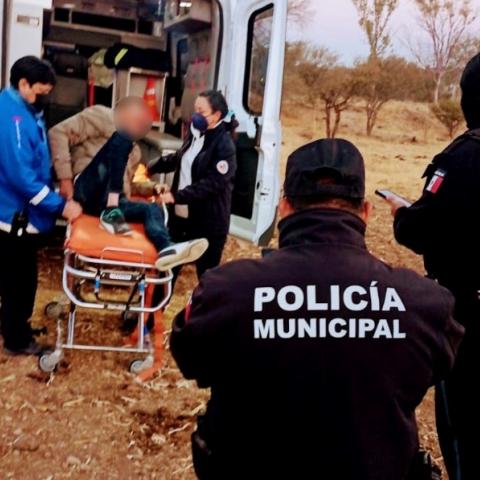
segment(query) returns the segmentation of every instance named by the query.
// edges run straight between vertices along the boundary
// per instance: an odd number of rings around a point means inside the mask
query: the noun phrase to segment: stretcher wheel
[[[52,353],[43,353],[39,358],[38,364],[41,371],[48,373],[51,373],[55,371],[57,367],[58,363],[58,357]]]
[[[63,308],[61,304],[57,302],[51,302],[46,305],[46,306],[44,310],[44,313],[48,319],[53,320],[57,320],[61,316],[63,312]]]
[[[153,363],[153,357],[149,356],[144,359],[136,359],[131,362],[129,366],[129,371],[134,374],[138,374],[142,371],[152,367]]]
[[[143,370],[144,368],[144,360],[142,359],[135,359],[130,363],[129,368],[130,373],[137,374]]]

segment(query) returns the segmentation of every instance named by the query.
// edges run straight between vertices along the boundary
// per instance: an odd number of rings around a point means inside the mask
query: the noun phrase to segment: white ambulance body
[[[279,197],[279,169],[281,138],[280,113],[288,0],[0,0],[0,14],[1,50],[0,75],[2,87],[8,85],[8,71],[16,60],[25,55],[66,60],[66,66],[54,64],[60,79],[55,94],[56,102],[51,113],[51,125],[94,102],[110,106],[126,94],[144,95],[147,80],[154,79],[160,119],[145,145],[148,155],[152,156],[177,148],[185,134],[185,127],[193,110],[193,101],[199,92],[212,88],[221,90],[225,95],[240,124],[237,144],[238,168],[232,211],[231,234],[258,244],[267,244],[272,235]],[[105,86],[99,87],[80,66],[99,51],[119,43],[151,50],[150,61],[158,53],[159,64],[150,69],[134,68],[119,69],[112,77],[112,86],[108,87],[108,72]],[[120,50],[118,57],[120,63],[125,52]],[[67,63],[76,57],[77,62]]]

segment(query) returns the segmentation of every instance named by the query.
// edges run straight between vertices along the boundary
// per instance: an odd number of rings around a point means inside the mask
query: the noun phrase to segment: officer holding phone
[[[199,418],[197,431],[192,435],[194,467],[200,480],[332,479],[351,480],[404,480],[433,479],[432,470],[420,452],[414,411],[429,387],[447,374],[452,365],[463,328],[452,319],[453,299],[449,291],[409,270],[391,268],[368,253],[364,236],[371,205],[365,201],[364,161],[356,147],[343,139],[325,139],[308,144],[294,152],[288,160],[281,210],[279,249],[261,259],[236,261],[204,273],[188,307],[174,320],[170,349],[184,375],[212,391],[205,416]]]
[[[480,361],[480,233],[479,225],[480,205],[480,53],[468,62],[461,79],[462,97],[461,103],[468,128],[467,132],[456,139],[442,152],[435,157],[424,173],[425,185],[421,198],[408,208],[392,198],[388,199],[395,217],[394,228],[397,241],[424,257],[425,267],[429,275],[451,291],[456,298],[455,317],[467,329],[454,368],[449,376],[436,388],[437,426],[441,445],[450,480],[478,480],[478,442],[476,438],[480,424],[479,398],[477,389]]]
[[[51,190],[51,164],[49,150],[42,112],[48,95],[54,87],[55,75],[50,65],[35,57],[30,56],[19,59],[12,67],[10,74],[11,87],[0,92],[0,114],[2,118],[0,133],[0,292],[1,301],[0,321],[4,352],[11,355],[36,354],[41,353],[41,346],[34,341],[29,319],[32,314],[37,286],[37,252],[39,234],[47,232],[53,227],[56,217],[61,214],[68,220],[73,220],[82,213],[81,207],[74,201],[65,202],[60,196]]]

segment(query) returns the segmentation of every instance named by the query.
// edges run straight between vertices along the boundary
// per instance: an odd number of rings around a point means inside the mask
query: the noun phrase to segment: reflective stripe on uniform
[[[22,148],[22,141],[20,127],[20,121],[21,121],[20,117],[14,117],[16,130],[17,144],[17,148],[20,149]]]
[[[117,66],[123,58],[128,52],[128,49],[126,48],[122,48],[117,54],[115,57],[114,61],[114,65]]]
[[[3,231],[9,233],[11,232],[11,228],[12,228],[11,224],[9,224],[5,222],[0,221],[0,231]]]
[[[50,192],[49,186],[45,186],[28,202],[35,206],[39,204],[47,197]]]
[[[26,232],[30,234],[38,234],[40,233],[38,229],[30,223],[29,223],[26,228]]]
[[[11,233],[12,227],[12,225],[5,222],[0,221],[0,231],[6,232],[7,233]],[[40,233],[38,229],[30,223],[29,223],[26,228],[26,232],[30,234],[36,234]]]

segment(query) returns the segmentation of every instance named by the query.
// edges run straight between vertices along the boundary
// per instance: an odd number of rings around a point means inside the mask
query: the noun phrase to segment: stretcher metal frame
[[[56,319],[57,338],[54,351],[44,353],[39,360],[39,368],[46,372],[53,372],[63,357],[64,350],[80,350],[147,354],[146,358],[132,361],[129,368],[132,373],[138,374],[141,381],[151,377],[160,367],[163,350],[163,309],[168,303],[172,294],[172,285],[173,275],[172,271],[162,272],[158,271],[154,264],[145,261],[144,253],[140,250],[121,248],[106,246],[99,257],[88,256],[75,252],[67,247],[64,252],[64,263],[62,277],[62,287],[69,301],[68,315],[59,304],[53,302],[46,307],[46,315]],[[108,311],[139,314],[135,331],[127,340],[124,346],[117,346],[82,344],[75,342],[76,313],[77,308]],[[102,287],[117,287],[124,290],[131,289],[127,301],[102,297]],[[153,288],[164,286],[164,295],[153,305]],[[154,314],[154,331],[147,332],[146,319],[149,314]],[[82,293],[83,287],[89,285],[95,299],[86,299]],[[132,261],[111,259],[112,254],[126,258],[130,257]],[[70,234],[70,227],[67,228],[67,239]],[[67,324],[65,336],[63,323]],[[151,332],[155,337],[153,342],[151,338]]]

